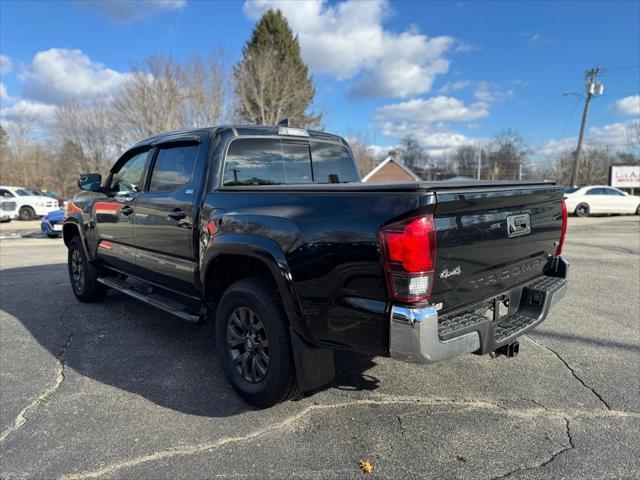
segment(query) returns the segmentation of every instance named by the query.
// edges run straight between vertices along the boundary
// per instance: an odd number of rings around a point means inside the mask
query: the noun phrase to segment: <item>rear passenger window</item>
[[[333,183],[356,182],[360,180],[352,157],[348,150],[343,146],[330,143],[320,142],[313,142],[311,148],[313,165],[314,179],[315,183]]]
[[[313,181],[311,169],[309,146],[305,143],[298,143],[284,142],[278,139],[241,139],[232,141],[229,146],[225,163],[223,185],[227,186],[250,185],[272,185],[300,183],[309,183]]]
[[[270,139],[240,139],[232,141],[228,148],[223,175],[223,186],[258,185],[269,185],[315,183],[334,183],[355,181],[359,180],[353,159],[347,149],[339,145],[323,142],[297,142],[293,140],[268,138]]]
[[[165,147],[159,149],[151,176],[149,187],[149,192],[166,192],[173,191],[188,184],[191,180],[196,162],[199,145],[182,145],[184,146]]]

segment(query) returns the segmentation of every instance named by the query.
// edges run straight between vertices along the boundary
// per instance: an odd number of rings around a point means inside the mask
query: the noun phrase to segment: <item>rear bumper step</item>
[[[100,277],[96,280],[102,284],[119,291],[138,300],[165,311],[189,322],[201,322],[201,317],[188,311],[186,306],[169,298],[156,293],[145,293],[138,290],[126,282],[117,278],[111,277]]]
[[[393,358],[409,362],[426,363],[442,360],[468,353],[486,354],[512,343],[520,336],[540,324],[547,316],[550,309],[564,296],[568,283],[566,278],[568,263],[564,258],[558,257],[555,271],[559,276],[543,276],[519,288],[519,303],[517,311],[509,316],[495,320],[468,311],[458,312],[440,317],[434,307],[430,307],[414,309],[397,306],[392,307],[390,326],[390,353]]]

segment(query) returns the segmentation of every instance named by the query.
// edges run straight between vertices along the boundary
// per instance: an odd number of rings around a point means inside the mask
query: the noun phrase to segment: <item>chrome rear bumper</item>
[[[389,350],[392,358],[411,363],[431,363],[474,352],[488,353],[504,345],[511,343],[519,336],[534,328],[546,318],[551,308],[564,296],[567,286],[566,275],[569,263],[562,257],[555,257],[558,266],[556,270],[557,276],[541,277],[520,288],[520,306],[515,315],[495,321],[467,312],[456,314],[449,314],[439,322],[438,311],[432,306],[413,308],[393,305],[391,310]],[[464,320],[452,336],[450,319],[458,315],[465,315]]]
[[[480,347],[480,340],[478,332],[472,332],[451,340],[441,341],[438,334],[438,314],[434,307],[413,309],[393,305],[391,314],[390,331],[390,353],[392,358],[411,363],[430,363],[477,351]]]

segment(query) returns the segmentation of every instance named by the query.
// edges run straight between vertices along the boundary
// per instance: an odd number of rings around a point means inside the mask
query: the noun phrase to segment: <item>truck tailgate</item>
[[[465,189],[436,191],[437,198],[435,214],[437,254],[434,285],[431,299],[435,304],[442,303],[442,313],[458,309],[496,296],[541,275],[549,257],[554,255],[561,235],[563,188],[552,185],[481,188],[469,187]]]

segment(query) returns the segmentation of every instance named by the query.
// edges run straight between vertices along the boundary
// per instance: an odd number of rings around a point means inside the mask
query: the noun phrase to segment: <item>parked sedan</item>
[[[596,185],[583,187],[566,194],[565,201],[567,211],[581,217],[585,217],[594,214],[636,214],[640,215],[640,197],[632,195],[613,187]]]
[[[65,209],[61,208],[50,213],[43,217],[41,224],[41,230],[50,238],[55,238],[59,237],[62,233],[62,223],[64,216],[64,210]]]

